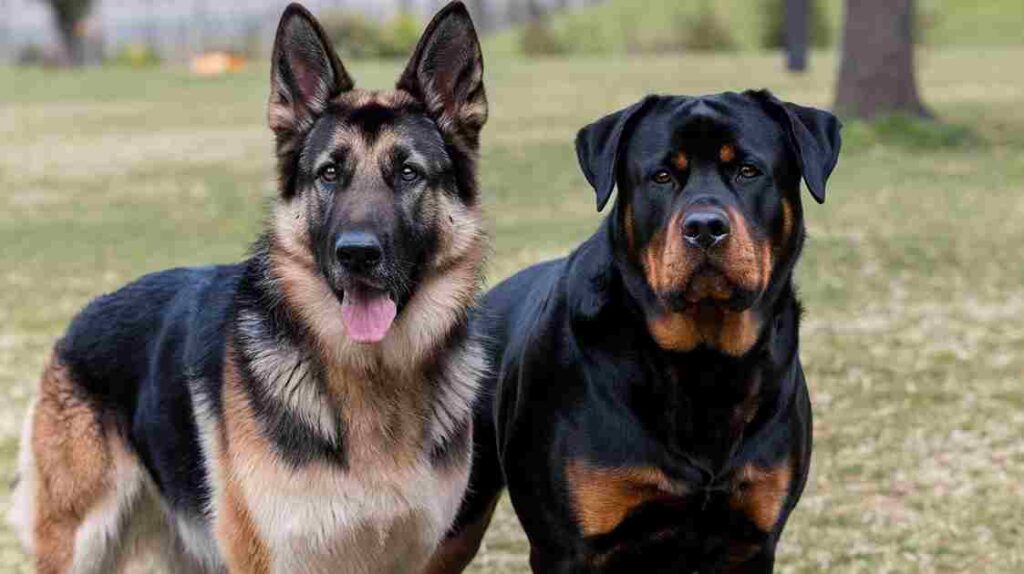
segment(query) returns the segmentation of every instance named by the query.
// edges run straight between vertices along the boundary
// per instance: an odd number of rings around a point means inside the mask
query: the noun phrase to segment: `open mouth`
[[[342,299],[342,319],[348,336],[354,341],[360,343],[375,343],[384,339],[394,322],[397,312],[397,305],[389,292],[383,289],[363,283],[353,283],[345,288]]]

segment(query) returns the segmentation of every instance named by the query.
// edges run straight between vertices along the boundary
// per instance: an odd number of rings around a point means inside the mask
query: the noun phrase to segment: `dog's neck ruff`
[[[361,344],[346,338],[340,311],[341,303],[313,268],[305,268],[297,261],[275,262],[278,255],[265,239],[258,245],[239,294],[233,334],[247,395],[261,409],[276,415],[267,418],[267,434],[282,446],[278,452],[295,465],[324,458],[348,467],[356,445],[369,451],[444,452],[448,444],[468,428],[473,400],[485,363],[479,346],[468,335],[467,310],[476,292],[478,270],[474,264],[462,279],[473,277],[471,284],[439,285],[441,277],[426,276],[381,343]],[[403,441],[403,446],[387,447],[391,440]],[[293,448],[295,440],[305,443],[302,449]],[[452,280],[450,267],[442,277]]]

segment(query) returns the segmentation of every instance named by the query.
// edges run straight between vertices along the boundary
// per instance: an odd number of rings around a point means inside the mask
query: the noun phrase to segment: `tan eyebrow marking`
[[[676,155],[673,162],[676,168],[681,171],[685,171],[688,167],[689,163],[689,159],[685,152],[679,151]]]
[[[719,157],[722,163],[727,163],[732,162],[736,156],[735,148],[731,144],[722,145],[719,151]]]

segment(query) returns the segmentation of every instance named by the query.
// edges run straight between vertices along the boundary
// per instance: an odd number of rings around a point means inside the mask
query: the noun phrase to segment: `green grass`
[[[570,53],[611,54],[625,54],[634,46],[661,46],[678,41],[678,37],[687,33],[686,24],[694,19],[704,5],[704,0],[645,0],[641,3],[631,0],[609,0],[593,7],[554,15],[551,20],[552,29],[559,43]],[[924,43],[935,46],[1016,46],[1024,43],[1024,3],[1019,0],[988,0],[981,2],[962,0],[919,0],[917,9]],[[730,33],[736,49],[748,51],[761,49],[762,45],[765,2],[761,0],[716,0],[709,3],[718,19]],[[829,36],[836,45],[842,40],[841,29],[845,0],[815,0],[823,11],[830,30]],[[519,29],[511,29],[487,39],[489,49],[495,53],[514,54],[519,52]]]
[[[1016,0],[988,0],[981,2],[957,0],[918,0],[918,7],[923,18],[925,42],[935,45],[956,46],[977,46],[1018,45],[1024,43],[1024,3]]]
[[[815,405],[816,450],[810,485],[782,542],[778,569],[789,573],[964,572],[1011,573],[1024,571],[1024,444],[1020,437],[1024,422],[1024,263],[1019,246],[1024,243],[1024,75],[1006,73],[1024,60],[1024,48],[923,51],[920,84],[928,103],[947,123],[938,129],[894,121],[878,126],[852,125],[824,207],[805,202],[811,237],[797,275],[808,312],[803,331],[803,357]],[[270,134],[264,125],[267,73],[261,68],[228,79],[200,80],[176,70],[95,70],[58,74],[0,69],[0,450],[0,485],[11,476],[20,418],[48,349],[73,313],[88,299],[143,273],[166,267],[236,260],[257,233],[273,188]],[[784,75],[778,57],[758,54],[554,60],[532,63],[492,57],[486,73],[493,116],[485,131],[481,178],[496,249],[489,271],[492,282],[535,260],[565,253],[598,223],[591,192],[578,172],[570,142],[579,126],[650,91],[692,93],[765,86],[804,104],[828,105],[834,80],[834,55],[817,53],[808,76]],[[500,512],[472,572],[502,574],[527,573],[524,538],[505,504]],[[400,65],[365,63],[351,66],[360,84],[383,87],[393,82]],[[11,533],[0,525],[0,571],[28,572]]]
[[[930,150],[965,148],[971,146],[984,145],[985,141],[978,136],[969,126],[902,115],[897,115],[866,121],[848,121],[844,127],[844,142],[855,147],[868,147],[878,145],[888,145],[907,149]]]

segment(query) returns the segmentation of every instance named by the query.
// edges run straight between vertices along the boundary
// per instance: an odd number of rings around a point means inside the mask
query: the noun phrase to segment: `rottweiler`
[[[443,547],[448,572],[459,572],[475,552],[504,485],[531,544],[530,565],[539,573],[651,573],[772,572],[778,539],[805,486],[811,456],[811,405],[798,354],[800,306],[791,277],[805,239],[800,181],[820,204],[840,150],[840,122],[828,112],[781,101],[766,90],[695,97],[654,95],[584,127],[575,144],[582,172],[595,191],[599,212],[618,189],[615,205],[594,234],[566,258],[537,264],[502,282],[486,295],[473,325],[483,334],[493,371],[484,385],[491,393],[478,407],[474,471],[457,523]]]
[[[320,25],[308,11],[293,3],[282,16],[272,54],[268,116],[276,142],[279,187],[266,228],[247,260],[231,265],[185,268],[155,272],[90,303],[70,324],[43,373],[24,430],[17,485],[10,517],[41,574],[118,572],[136,551],[148,551],[173,572],[292,573],[402,573],[422,571],[455,517],[470,473],[473,403],[484,366],[483,350],[469,331],[469,313],[482,282],[482,266],[487,249],[476,176],[479,135],[487,117],[481,50],[465,5],[453,1],[431,21],[393,91],[358,90]]]

